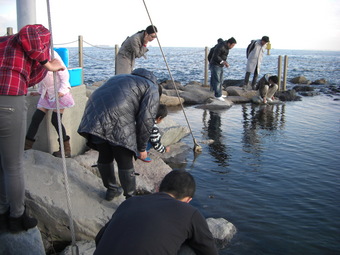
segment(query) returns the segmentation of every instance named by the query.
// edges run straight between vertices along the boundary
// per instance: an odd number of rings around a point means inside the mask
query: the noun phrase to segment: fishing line
[[[198,153],[201,152],[202,152],[202,148],[197,142],[194,136],[190,125],[185,111],[184,108],[183,104],[180,99],[181,99],[176,85],[173,77],[168,64],[166,58],[159,40],[158,36],[158,34],[156,38],[161,52],[168,71],[172,82],[174,87],[181,106],[186,121],[191,135],[193,139],[194,145],[194,152]],[[151,24],[155,32],[155,27],[153,24],[152,20],[145,2],[145,0],[143,0],[144,5],[149,18]]]
[[[75,233],[73,221],[72,210],[69,187],[67,171],[66,164],[64,146],[64,142],[63,144],[64,138],[62,132],[61,120],[60,115],[60,109],[58,93],[57,85],[56,81],[57,81],[56,73],[57,74],[54,70],[53,74],[54,86],[55,97],[57,112],[59,143],[61,152],[63,169],[67,199],[67,203],[68,211],[70,226],[72,242],[72,255],[79,255],[79,250],[76,244],[75,237]],[[52,26],[51,19],[50,4],[49,0],[47,0],[47,7],[48,17],[49,29],[51,36],[50,42],[51,44],[51,58],[53,61],[54,57],[54,52],[53,39]]]

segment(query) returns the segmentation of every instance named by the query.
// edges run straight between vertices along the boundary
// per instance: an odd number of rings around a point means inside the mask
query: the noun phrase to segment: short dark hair
[[[158,31],[156,27],[156,26],[151,25],[147,27],[146,30],[147,34],[151,34],[159,32]]]
[[[269,37],[267,36],[263,36],[261,39],[261,40],[266,42],[267,44],[269,41]]]
[[[268,82],[270,80],[276,84],[278,83],[278,76],[274,75],[275,76],[271,76],[268,78]]]
[[[174,198],[179,200],[188,197],[192,198],[194,195],[196,187],[196,184],[194,179],[192,175],[188,172],[184,170],[173,170],[167,174],[163,179],[160,185],[159,191],[168,193],[174,196]]]
[[[235,38],[233,37],[229,38],[227,41],[227,43],[234,44],[235,43],[236,44],[237,43]]]
[[[160,116],[162,119],[165,118],[168,114],[167,106],[164,104],[160,104],[158,110],[156,117],[157,120]]]

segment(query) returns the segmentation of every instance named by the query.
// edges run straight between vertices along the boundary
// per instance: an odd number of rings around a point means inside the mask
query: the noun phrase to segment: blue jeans
[[[210,65],[211,77],[210,83],[212,88],[214,92],[215,97],[221,97],[222,95],[222,91],[223,73],[223,67],[218,66],[214,65]]]

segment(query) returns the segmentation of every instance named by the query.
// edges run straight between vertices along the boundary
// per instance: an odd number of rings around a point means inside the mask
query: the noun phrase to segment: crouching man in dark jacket
[[[183,170],[173,170],[164,177],[159,188],[159,192],[153,194],[141,196],[136,196],[123,202],[117,209],[108,223],[100,231],[96,237],[96,249],[93,255],[174,255],[185,254],[208,255],[218,255],[217,249],[215,245],[214,239],[208,227],[206,220],[198,210],[189,204],[195,192],[196,185],[193,177],[190,173]]]
[[[145,69],[140,68],[135,70],[130,74],[115,75],[111,78],[99,88],[93,92],[88,101],[80,125],[78,129],[78,133],[87,139],[89,147],[98,150],[99,154],[97,165],[104,185],[107,189],[106,194],[106,200],[111,200],[115,197],[120,195],[121,191],[117,184],[115,177],[113,161],[116,160],[118,167],[118,171],[120,182],[126,198],[133,196],[136,188],[135,172],[133,166],[133,158],[138,152],[141,158],[147,158],[146,146],[154,124],[159,104],[159,100],[161,93],[161,87],[157,84],[157,80],[153,73]]]

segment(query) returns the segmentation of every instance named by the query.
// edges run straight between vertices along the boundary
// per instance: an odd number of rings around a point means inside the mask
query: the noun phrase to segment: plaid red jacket
[[[9,36],[0,37],[0,95],[23,95],[27,94],[27,88],[36,84],[42,80],[48,71],[39,63],[50,59],[50,31],[41,25],[27,25],[20,30],[17,34]]]

